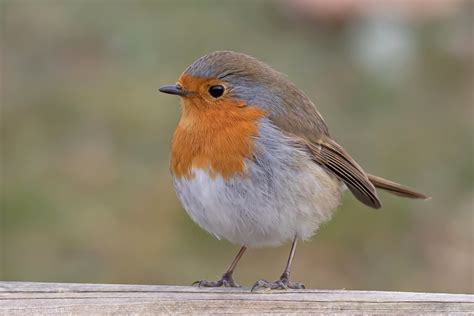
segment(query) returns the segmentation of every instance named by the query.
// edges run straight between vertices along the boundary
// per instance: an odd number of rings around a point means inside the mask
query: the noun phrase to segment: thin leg
[[[251,289],[252,293],[255,289],[261,288],[274,289],[304,289],[305,287],[302,283],[294,283],[289,281],[291,266],[295,253],[297,242],[296,236],[293,241],[287,263],[285,269],[280,278],[280,279],[272,283],[262,279],[256,282]]]
[[[237,265],[237,264],[243,255],[247,248],[245,247],[247,246],[242,246],[241,248],[228,268],[225,274],[227,274],[232,275]]]
[[[295,237],[292,244],[290,252],[285,269],[281,277],[282,278],[284,278],[288,279],[290,275],[290,271],[293,259],[295,254],[297,243],[297,238]]]
[[[196,281],[191,285],[195,285],[197,284],[200,288],[201,286],[206,287],[222,287],[220,286],[229,287],[240,287],[240,285],[239,285],[234,281],[232,276],[237,264],[243,255],[246,249],[247,249],[246,246],[242,246],[241,248],[228,268],[221,278],[217,281],[212,281],[202,280]]]

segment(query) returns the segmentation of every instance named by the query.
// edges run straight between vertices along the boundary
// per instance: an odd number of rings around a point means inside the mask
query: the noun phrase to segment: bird
[[[424,199],[429,197],[408,187],[365,172],[359,164],[330,135],[327,125],[313,102],[283,74],[251,56],[231,51],[215,51],[198,58],[184,70],[175,84],[163,86],[158,90],[163,93],[179,96],[181,100],[181,116],[173,136],[171,145],[170,168],[174,187],[178,198],[189,216],[203,229],[219,239],[223,238],[241,247],[239,251],[221,278],[216,281],[200,280],[193,283],[203,287],[240,287],[233,279],[234,270],[247,248],[274,247],[291,242],[291,248],[285,268],[280,278],[273,282],[263,279],[257,280],[250,290],[304,289],[304,284],[290,281],[291,267],[298,241],[308,241],[322,224],[327,222],[338,207],[344,191],[350,191],[356,199],[370,208],[379,209],[381,205],[376,188],[407,198]]]

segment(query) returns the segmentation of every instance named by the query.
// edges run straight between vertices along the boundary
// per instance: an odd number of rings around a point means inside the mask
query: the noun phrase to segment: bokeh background
[[[364,207],[348,194],[332,222],[324,226],[311,241],[298,246],[292,277],[312,288],[466,292],[474,292],[473,145],[473,1],[440,0],[388,1],[343,0],[253,1],[144,1],[2,0],[0,4],[1,138],[1,280],[165,284],[189,284],[199,278],[219,278],[239,248],[205,233],[190,220],[175,197],[168,169],[170,141],[180,115],[179,99],[158,93],[158,86],[174,82],[189,63],[209,51],[227,49],[251,54],[287,74],[314,101],[325,118],[334,137],[370,172],[414,187],[433,196],[431,201],[404,200],[381,192],[384,209],[377,211]],[[236,271],[237,282],[248,286],[259,278],[276,279],[282,271],[290,247],[249,250]]]

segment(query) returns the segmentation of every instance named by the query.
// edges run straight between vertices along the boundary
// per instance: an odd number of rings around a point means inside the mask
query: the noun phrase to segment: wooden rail
[[[352,314],[356,313],[371,314],[457,314],[474,314],[474,295],[464,294],[419,293],[403,292],[328,290],[296,290],[250,293],[248,289],[231,289],[223,288],[213,289],[184,286],[92,284],[32,283],[26,282],[0,282],[0,314],[16,315],[49,314],[102,314],[106,313],[133,314],[164,314],[185,313],[203,314],[210,313],[227,314],[232,313],[255,314],[269,313],[286,314]]]

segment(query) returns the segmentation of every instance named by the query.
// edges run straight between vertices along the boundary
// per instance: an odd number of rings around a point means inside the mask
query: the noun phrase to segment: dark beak
[[[186,91],[184,91],[179,85],[173,84],[175,85],[169,85],[163,86],[159,88],[159,91],[163,93],[181,96],[188,96],[190,93]]]

